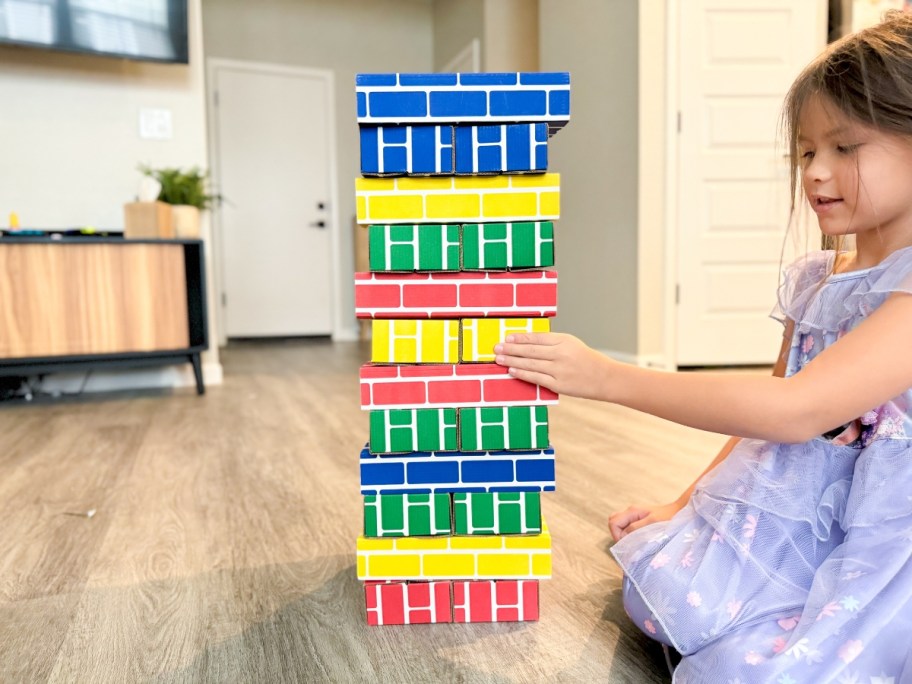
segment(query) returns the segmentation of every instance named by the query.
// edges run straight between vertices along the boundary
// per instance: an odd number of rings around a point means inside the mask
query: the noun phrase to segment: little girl
[[[882,24],[841,40],[805,69],[791,88],[784,107],[792,161],[792,188],[801,190],[826,237],[855,236],[855,250],[814,252],[786,269],[776,315],[786,326],[783,348],[773,376],[663,373],[614,362],[570,336],[558,334],[512,335],[495,348],[497,360],[517,377],[565,394],[617,403],[696,428],[735,435],[703,475],[676,503],[650,509],[631,509],[611,516],[612,552],[624,572],[624,606],[640,629],[684,655],[673,676],[679,684],[741,683],[818,684],[825,682],[884,684],[912,683],[912,278],[912,15],[892,12]]]

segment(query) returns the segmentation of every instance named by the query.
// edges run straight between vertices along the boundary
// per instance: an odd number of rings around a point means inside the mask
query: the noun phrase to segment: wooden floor
[[[223,353],[225,384],[198,398],[192,391],[0,404],[0,682],[356,682],[668,682],[662,652],[628,622],[619,599],[620,573],[608,554],[607,514],[630,503],[672,499],[707,464],[724,440],[614,407],[565,398],[551,413],[551,435],[558,454],[558,491],[543,496],[543,509],[553,536],[553,580],[541,583],[542,617],[538,623],[367,628],[363,611],[363,593],[356,579],[354,541],[359,532],[358,453],[367,436],[367,416],[358,409],[357,368],[368,351],[357,343],[297,342],[231,344]]]

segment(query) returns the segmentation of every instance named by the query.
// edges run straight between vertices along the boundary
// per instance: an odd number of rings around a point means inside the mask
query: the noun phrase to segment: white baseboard
[[[335,342],[350,342],[357,341],[360,339],[358,327],[346,327],[334,331],[332,335],[332,340]]]
[[[668,363],[665,357],[659,354],[645,355],[638,355],[612,350],[599,349],[599,352],[615,360],[641,367],[668,370],[675,370]]]
[[[46,376],[40,386],[40,392],[66,394],[82,392],[106,392],[139,389],[150,389],[195,387],[196,383],[192,368],[189,364],[142,369],[114,371],[110,370],[96,371],[57,373]],[[205,386],[216,386],[223,384],[223,370],[220,363],[205,363],[202,368]]]

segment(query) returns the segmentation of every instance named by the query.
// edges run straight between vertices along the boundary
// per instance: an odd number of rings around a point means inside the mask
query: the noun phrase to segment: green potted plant
[[[140,170],[143,174],[156,180],[162,186],[157,201],[171,205],[172,228],[174,236],[180,238],[198,238],[200,234],[200,212],[209,208],[218,197],[207,192],[207,173],[195,166],[187,170],[176,168],[165,168],[155,169],[147,165],[140,165]]]

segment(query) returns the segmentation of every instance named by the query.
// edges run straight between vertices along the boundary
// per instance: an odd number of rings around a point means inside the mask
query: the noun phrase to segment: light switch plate
[[[139,121],[139,134],[141,139],[160,140],[170,140],[172,137],[172,113],[170,109],[152,108],[144,108],[140,110]]]

